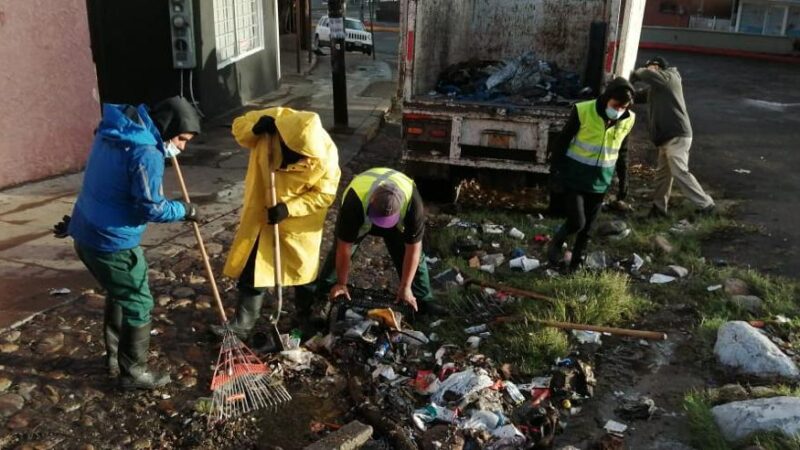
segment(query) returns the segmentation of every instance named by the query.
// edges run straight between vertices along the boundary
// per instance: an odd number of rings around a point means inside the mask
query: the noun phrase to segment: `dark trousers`
[[[591,229],[600,212],[604,198],[605,193],[591,193],[568,190],[564,196],[564,208],[567,219],[559,231],[559,235],[563,235],[564,239],[567,237],[577,233],[573,249],[573,265],[579,264],[587,246]]]
[[[430,282],[429,270],[423,252],[420,256],[420,261],[412,282],[412,292],[419,301],[429,301],[433,299],[433,294]],[[335,268],[336,243],[327,256],[317,278],[315,290],[318,296],[326,295],[337,281],[337,276]],[[402,276],[402,271],[405,254],[405,243],[401,232],[397,231],[384,235],[383,239],[399,277]],[[351,258],[355,255],[363,238],[353,244]]]

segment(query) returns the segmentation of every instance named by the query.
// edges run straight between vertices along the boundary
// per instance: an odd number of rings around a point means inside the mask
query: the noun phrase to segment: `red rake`
[[[212,290],[215,301],[224,330],[220,352],[212,380],[211,389],[213,393],[208,424],[219,423],[255,410],[265,408],[274,409],[291,400],[291,397],[279,378],[272,373],[269,367],[256,356],[238,337],[230,326],[221,299],[221,298],[197,222],[192,222],[194,231]],[[188,192],[176,157],[172,160],[185,202],[190,202]]]

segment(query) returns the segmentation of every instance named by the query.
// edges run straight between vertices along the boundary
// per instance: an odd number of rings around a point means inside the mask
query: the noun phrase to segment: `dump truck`
[[[417,178],[455,180],[476,171],[497,175],[496,171],[526,175],[548,172],[548,148],[567,119],[572,104],[580,100],[551,93],[535,101],[512,95],[486,99],[478,95],[456,95],[441,92],[441,75],[451,67],[475,61],[498,61],[498,67],[504,68],[502,61],[514,61],[532,55],[563,72],[575,73],[586,97],[596,96],[604,84],[617,75],[629,74],[635,64],[645,0],[473,0],[403,0],[401,6],[398,98],[402,107],[403,159],[407,171]]]

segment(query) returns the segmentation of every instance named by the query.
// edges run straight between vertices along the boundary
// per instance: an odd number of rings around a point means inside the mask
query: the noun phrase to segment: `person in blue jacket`
[[[151,389],[165,385],[170,381],[169,375],[148,368],[147,361],[150,336],[153,299],[148,286],[147,263],[139,243],[148,222],[198,221],[197,209],[192,204],[164,199],[162,181],[166,158],[174,157],[184,149],[187,142],[200,132],[200,119],[194,108],[183,98],[173,97],[156,104],[151,111],[145,106],[104,104],[100,121],[86,167],[82,187],[71,216],[67,216],[53,228],[57,237],[71,236],[78,256],[93,276],[107,292],[104,319],[104,334],[109,375],[118,376],[123,389]]]

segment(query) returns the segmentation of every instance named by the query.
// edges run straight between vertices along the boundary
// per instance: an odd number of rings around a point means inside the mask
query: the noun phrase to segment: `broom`
[[[269,408],[274,409],[291,400],[291,397],[281,381],[272,376],[270,368],[255,355],[235,334],[228,321],[200,231],[199,226],[196,222],[192,222],[194,232],[201,254],[224,331],[218,360],[215,366],[211,387],[213,393],[209,418],[209,425],[231,419],[261,408]],[[189,196],[177,158],[171,158],[181,188],[184,200],[189,203]]]

